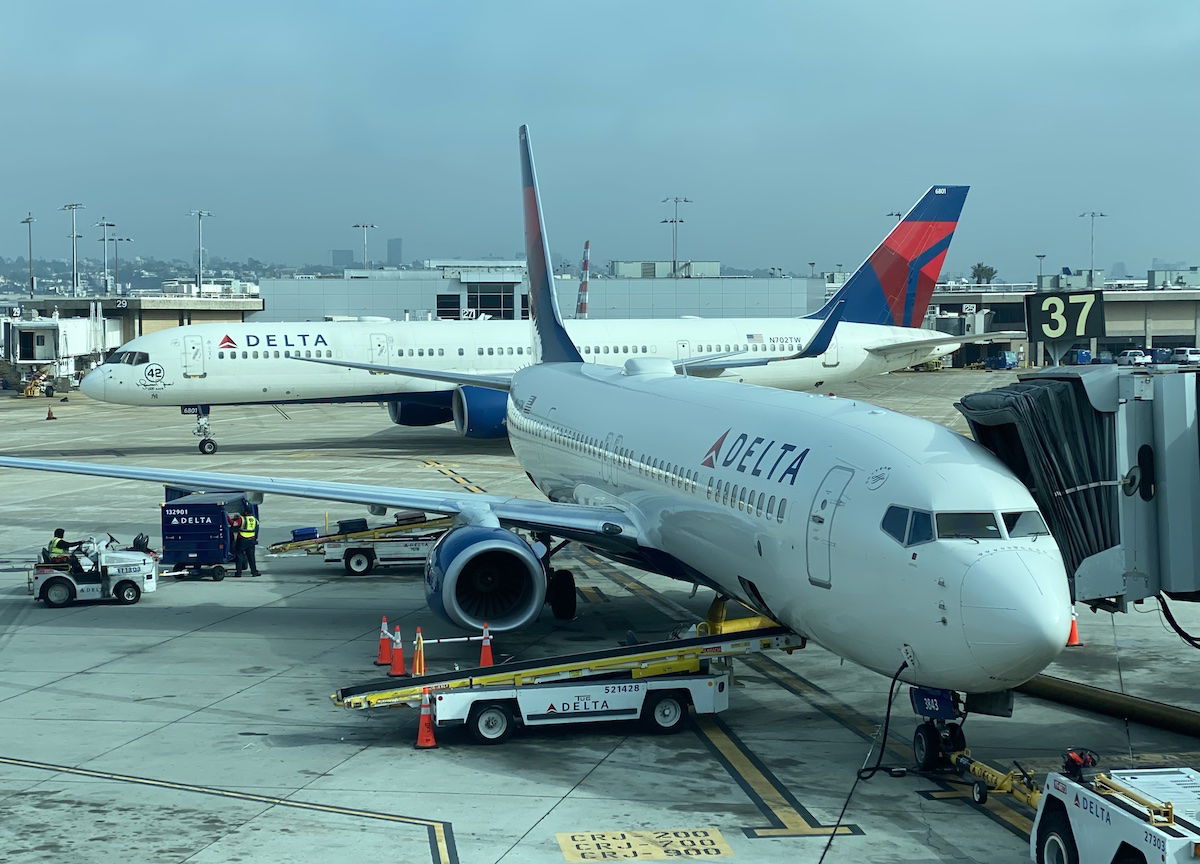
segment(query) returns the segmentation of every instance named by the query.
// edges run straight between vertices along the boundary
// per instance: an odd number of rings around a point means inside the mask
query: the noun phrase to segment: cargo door
[[[807,527],[807,547],[806,551],[809,580],[812,584],[822,587],[831,587],[832,568],[831,564],[832,550],[831,533],[838,506],[845,489],[854,473],[852,469],[839,465],[829,471],[820,485],[811,505]]]
[[[205,353],[203,337],[194,335],[184,337],[183,344],[183,377],[200,378],[205,377]]]

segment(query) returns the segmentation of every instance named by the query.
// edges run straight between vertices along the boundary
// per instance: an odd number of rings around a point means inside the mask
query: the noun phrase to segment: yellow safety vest
[[[241,537],[248,539],[252,539],[256,536],[257,530],[257,519],[251,515],[244,515],[242,525],[238,532]]]

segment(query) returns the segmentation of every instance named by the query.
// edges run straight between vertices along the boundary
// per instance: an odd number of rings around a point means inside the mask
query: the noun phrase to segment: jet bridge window
[[[1010,538],[1036,537],[1046,535],[1050,533],[1039,511],[1022,511],[1020,512],[1006,512],[1002,514],[1005,528]]]
[[[994,513],[989,512],[970,512],[966,513],[936,513],[937,534],[939,539],[997,539],[1001,537]]]

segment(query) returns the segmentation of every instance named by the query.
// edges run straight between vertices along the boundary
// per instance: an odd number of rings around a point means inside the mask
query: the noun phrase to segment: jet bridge
[[[955,406],[967,419],[975,439],[1005,462],[1031,491],[1063,553],[1074,599],[1107,611],[1126,611],[1129,604],[1161,593],[1175,600],[1200,600],[1200,531],[1194,521],[1200,510],[1200,441],[1197,424],[1199,372],[1174,366],[1132,368],[1105,365],[1086,367],[1061,367],[1020,376],[1016,384],[963,397]]]

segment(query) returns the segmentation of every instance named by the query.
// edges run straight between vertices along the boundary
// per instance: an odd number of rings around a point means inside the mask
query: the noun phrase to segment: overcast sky
[[[594,260],[670,258],[667,195],[686,195],[679,257],[802,271],[856,265],[888,230],[888,211],[906,209],[931,183],[972,185],[946,272],[985,260],[1006,279],[1029,279],[1043,251],[1047,268],[1088,264],[1088,210],[1107,212],[1096,224],[1096,266],[1121,260],[1136,274],[1155,256],[1199,264],[1200,6],[1192,0],[974,3],[620,2],[269,2],[8,3],[0,15],[0,86],[5,114],[0,256],[24,255],[26,211],[34,212],[35,256],[69,256],[67,202],[84,202],[82,225],[107,217],[134,239],[132,252],[190,259],[195,242],[194,207],[217,214],[204,228],[211,255],[328,264],[330,248],[360,248],[353,222],[373,221],[371,258],[382,258],[387,237],[403,237],[406,259],[513,254],[522,247],[516,127],[530,123],[553,252],[573,261],[590,238]],[[90,226],[82,248],[99,254]]]

